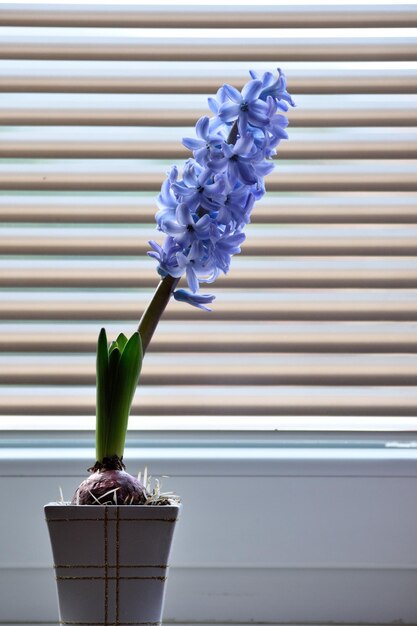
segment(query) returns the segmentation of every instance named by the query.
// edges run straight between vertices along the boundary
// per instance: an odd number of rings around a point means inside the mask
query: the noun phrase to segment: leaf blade
[[[97,460],[101,460],[104,451],[105,441],[105,434],[108,428],[109,412],[108,381],[109,375],[109,362],[107,337],[105,328],[102,328],[99,334],[97,345],[96,366],[96,454]]]
[[[120,351],[122,353],[128,341],[128,338],[122,333],[120,333],[117,338],[116,341]]]
[[[138,332],[135,332],[126,343],[122,353],[118,364],[116,376],[113,382],[112,401],[110,415],[110,427],[107,448],[108,456],[115,454],[121,458],[123,456],[126,434],[131,406],[138,382],[142,364],[143,354],[141,338]]]

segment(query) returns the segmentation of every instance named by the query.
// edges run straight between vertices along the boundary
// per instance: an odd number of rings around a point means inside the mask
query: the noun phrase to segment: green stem
[[[144,355],[156,328],[169,301],[171,296],[177,285],[180,279],[167,275],[160,282],[147,308],[143,314],[139,323],[138,329],[142,342],[143,353]]]

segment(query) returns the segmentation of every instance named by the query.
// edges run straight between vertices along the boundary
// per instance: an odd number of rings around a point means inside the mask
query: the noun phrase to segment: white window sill
[[[244,434],[226,433],[216,439],[215,433],[205,434],[198,446],[195,434],[152,439],[150,434],[143,446],[126,449],[126,466],[133,474],[147,466],[153,476],[164,476],[163,489],[177,492],[183,499],[183,512],[175,537],[164,622],[233,624],[246,623],[371,623],[386,624],[400,620],[405,624],[417,624],[415,589],[417,582],[417,545],[415,541],[417,448],[411,434],[343,440],[324,436],[315,447],[311,440],[278,436],[274,446],[258,434],[257,445],[250,445]],[[0,463],[0,489],[11,505],[4,509],[0,521],[0,601],[3,623],[55,623],[57,610],[49,544],[42,512],[43,503],[59,498],[59,486],[68,500],[94,459],[90,440],[83,439],[83,447],[69,448],[46,447],[21,445],[2,449]]]
[[[124,461],[132,473],[146,466],[156,475],[223,476],[263,475],[276,476],[363,476],[417,476],[417,446],[415,442],[395,438],[376,447],[369,447],[365,444],[353,447],[349,445],[321,447],[307,446],[258,446],[252,447],[223,445],[219,447],[212,446],[193,445],[127,447]],[[78,476],[95,460],[93,448],[37,447],[9,447],[2,450],[0,462],[0,476]]]

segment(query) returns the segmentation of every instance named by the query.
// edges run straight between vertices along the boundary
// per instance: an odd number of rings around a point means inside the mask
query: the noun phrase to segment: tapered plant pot
[[[52,503],[44,506],[51,542],[57,583],[60,623],[82,626],[156,626],[161,624],[169,555],[175,526],[181,505],[145,506],[93,506],[61,505]]]

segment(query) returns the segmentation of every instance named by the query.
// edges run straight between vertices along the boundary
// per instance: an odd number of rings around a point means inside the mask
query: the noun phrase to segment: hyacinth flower
[[[211,118],[204,116],[198,120],[195,129],[197,138],[183,138],[183,145],[193,151],[194,157],[197,162],[202,165],[206,165],[208,161],[216,151],[219,153],[226,137],[217,131],[218,126],[216,118]]]
[[[184,166],[181,179],[175,166],[169,171],[157,200],[159,210],[156,215],[157,229],[166,237],[161,244],[151,240],[149,256],[155,259],[161,280],[139,323],[138,330],[129,340],[122,334],[109,346],[104,328],[100,334],[97,353],[97,412],[96,445],[97,461],[89,478],[80,485],[72,501],[81,504],[95,504],[110,491],[114,490],[117,503],[144,504],[147,498],[145,487],[124,471],[123,456],[128,417],[139,377],[143,357],[159,321],[171,297],[179,301],[207,311],[215,295],[200,293],[200,283],[213,283],[220,273],[228,273],[233,255],[238,254],[245,239],[244,230],[255,204],[265,193],[264,177],[275,168],[271,160],[281,139],[286,139],[287,118],[282,114],[295,104],[287,91],[284,73],[278,68],[278,76],[268,72],[260,76],[250,71],[251,78],[241,92],[229,85],[223,85],[208,103],[214,117],[203,116],[196,124],[196,138],[184,138],[183,143],[193,153]],[[189,289],[176,287],[184,275]]]

